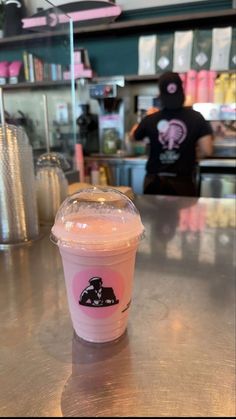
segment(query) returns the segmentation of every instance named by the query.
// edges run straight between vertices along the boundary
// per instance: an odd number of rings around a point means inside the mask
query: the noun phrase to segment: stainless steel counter
[[[236,159],[223,159],[211,158],[213,159],[208,159],[202,160],[199,162],[199,166],[202,167],[212,167],[225,168],[229,168],[236,169]]]
[[[32,244],[0,251],[0,311],[1,315],[0,378],[0,416],[7,417],[31,416],[36,417],[74,416],[111,417],[159,417],[235,416],[235,222],[235,200],[191,199],[138,196],[134,199],[140,211],[146,230],[146,236],[142,241],[137,255],[133,299],[127,333],[118,341],[101,345],[85,343],[74,337],[69,316],[61,261],[58,250],[48,239],[48,229],[42,229],[43,236]]]

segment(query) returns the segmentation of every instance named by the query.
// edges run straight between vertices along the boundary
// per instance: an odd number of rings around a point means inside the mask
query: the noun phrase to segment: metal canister
[[[23,128],[18,126],[4,124],[0,126],[0,153],[1,157],[0,162],[0,243],[2,245],[25,243],[37,238],[39,231],[34,171],[33,154],[32,149],[27,136]]]
[[[53,152],[49,152],[41,155],[36,162],[36,181],[37,201],[39,217],[40,222],[43,224],[53,223],[57,211],[60,205],[68,195],[68,182],[64,173],[64,170],[68,168],[69,164],[62,154]]]

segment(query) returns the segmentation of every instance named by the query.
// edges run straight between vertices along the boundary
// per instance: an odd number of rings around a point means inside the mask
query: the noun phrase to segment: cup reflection
[[[120,381],[121,379],[120,368],[130,376],[129,372],[131,369],[131,359],[128,333],[126,331],[120,338],[114,341],[106,343],[92,343],[84,341],[74,334],[72,341],[72,373],[65,384],[61,398],[61,405],[62,415],[66,417],[78,416],[83,417],[96,415],[101,416],[105,415],[106,409],[119,410],[119,403],[117,399],[117,389],[122,388]]]

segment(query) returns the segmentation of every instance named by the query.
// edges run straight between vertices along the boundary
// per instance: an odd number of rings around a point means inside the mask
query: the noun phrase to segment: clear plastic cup
[[[63,265],[69,306],[73,327],[77,335],[84,340],[92,342],[107,342],[119,338],[126,330],[131,301],[136,252],[144,230],[139,213],[133,202],[124,194],[112,188],[95,188],[84,189],[72,195],[66,199],[58,210],[51,233],[51,240],[58,245],[62,259]]]

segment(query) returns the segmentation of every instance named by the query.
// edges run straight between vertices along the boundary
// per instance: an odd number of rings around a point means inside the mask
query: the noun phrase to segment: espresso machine
[[[91,99],[96,99],[99,105],[98,123],[99,145],[99,154],[104,155],[115,155],[124,148],[124,132],[125,128],[124,113],[124,104],[123,99],[118,96],[118,89],[124,87],[124,77],[115,78],[115,77],[101,79],[99,83],[93,83],[89,85],[89,95]]]

